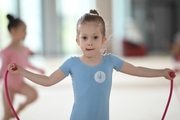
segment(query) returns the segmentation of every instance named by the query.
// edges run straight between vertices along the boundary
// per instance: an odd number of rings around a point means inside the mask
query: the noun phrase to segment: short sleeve
[[[117,71],[119,71],[121,68],[124,62],[124,61],[117,56],[113,55],[114,54],[109,55],[111,56],[112,64],[113,64],[113,68]]]
[[[68,59],[59,67],[63,72],[67,77],[70,73],[71,71],[70,67],[71,69],[72,61],[72,57]]]
[[[33,55],[33,52],[27,47],[25,47],[25,49],[27,53],[27,55]]]

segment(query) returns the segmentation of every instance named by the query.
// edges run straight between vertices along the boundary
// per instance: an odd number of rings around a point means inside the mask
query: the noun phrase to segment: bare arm
[[[43,86],[50,86],[55,84],[59,82],[65,78],[67,76],[59,69],[58,69],[49,76],[42,75],[40,74],[36,74],[27,70],[26,70],[20,66],[14,63],[12,63],[8,65],[8,71],[12,74],[17,74],[21,75],[35,83],[36,83]]]
[[[27,63],[27,67],[37,71],[43,74],[45,73],[43,69],[38,68],[34,66],[28,62]]]
[[[175,72],[172,70],[167,68],[165,69],[154,69],[143,67],[137,67],[129,63],[125,62],[124,61],[122,68],[121,67],[120,72],[124,72],[123,73],[135,76],[144,77],[165,77],[165,78],[170,80],[171,79],[172,79],[169,74],[171,72]]]

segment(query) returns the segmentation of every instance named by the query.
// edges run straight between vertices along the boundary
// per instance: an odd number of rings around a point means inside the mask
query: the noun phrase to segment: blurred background
[[[20,17],[27,25],[27,35],[25,43],[32,51],[37,52],[44,56],[59,56],[71,54],[75,54],[79,51],[75,41],[76,33],[76,23],[79,17],[86,13],[91,9],[97,9],[100,14],[105,20],[108,28],[107,32],[107,36],[109,39],[109,51],[118,55],[123,55],[121,54],[130,55],[139,55],[160,53],[163,54],[169,54],[170,47],[173,41],[173,36],[179,31],[180,27],[180,0],[84,0],[18,0],[0,0],[0,50],[9,44],[10,39],[9,34],[7,28],[8,21],[6,17],[7,14],[10,13],[16,17]],[[138,46],[139,53],[132,53],[130,54],[128,50],[122,47],[127,45],[127,41]]]
[[[45,69],[46,74],[50,74],[60,66],[67,56],[75,55],[80,53],[79,47],[76,43],[76,22],[83,14],[89,12],[90,9],[97,9],[99,13],[104,19],[107,25],[108,51],[119,56],[135,65],[142,65],[147,67],[160,68],[168,67],[173,69],[174,65],[171,53],[171,48],[174,41],[175,34],[180,31],[180,0],[0,0],[0,51],[9,44],[11,39],[7,28],[8,20],[5,16],[9,13],[22,19],[27,24],[27,36],[24,44],[30,48],[33,52],[38,53],[38,56],[32,58],[31,61],[36,65]],[[153,79],[133,77],[119,73],[114,73],[112,90],[110,116],[111,120],[158,120],[160,119],[166,103],[169,91],[169,82],[164,80],[164,78],[157,78]],[[31,106],[24,110],[20,116],[23,120],[47,120],[51,119],[56,120],[67,120],[71,112],[71,108],[73,103],[73,97],[71,84],[70,80],[65,80],[60,83],[49,88],[45,88],[34,84],[28,81],[27,82],[37,88],[40,96],[37,102],[32,104]],[[179,120],[180,102],[178,96],[174,94],[170,109],[166,120]],[[16,96],[18,97],[15,102],[15,106],[25,99],[21,96]],[[3,110],[1,106],[2,102],[0,99],[0,119],[2,116]],[[179,87],[178,76],[177,74],[176,81],[177,88]],[[65,78],[70,79],[70,77]]]

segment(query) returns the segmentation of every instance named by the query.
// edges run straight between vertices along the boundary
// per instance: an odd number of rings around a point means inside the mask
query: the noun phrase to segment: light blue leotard
[[[109,98],[111,89],[112,79],[112,73],[114,68],[117,72],[121,69],[123,62],[120,58],[114,55],[110,54],[105,54],[101,63],[96,66],[89,66],[85,64],[77,57],[72,57],[66,60],[60,67],[60,68],[64,73],[67,77],[70,74],[72,78],[72,81],[74,93],[74,103],[71,115],[70,120],[109,120]]]

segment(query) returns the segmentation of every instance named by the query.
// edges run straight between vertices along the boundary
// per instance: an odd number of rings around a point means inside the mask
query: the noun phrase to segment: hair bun
[[[95,9],[91,9],[90,12],[90,13],[94,14],[99,15],[99,14]]]
[[[14,17],[12,15],[8,14],[7,17],[9,20],[9,21],[13,21],[14,19]]]

